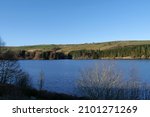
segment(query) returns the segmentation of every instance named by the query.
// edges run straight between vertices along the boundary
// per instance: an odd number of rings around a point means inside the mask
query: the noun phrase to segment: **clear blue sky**
[[[13,46],[18,45],[23,45],[46,44],[57,44],[80,43],[86,43],[99,42],[121,40],[140,40],[138,39],[146,40],[150,39],[150,0],[0,0],[0,35],[5,42],[9,45]]]

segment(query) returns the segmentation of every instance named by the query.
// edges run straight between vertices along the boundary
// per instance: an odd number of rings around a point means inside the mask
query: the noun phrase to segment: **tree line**
[[[150,57],[150,45],[134,45],[136,46],[133,46],[119,47],[106,50],[83,50],[73,51],[69,53],[71,55],[72,59],[96,59],[109,58],[113,59],[118,58],[129,57],[133,59],[149,59]]]
[[[47,51],[37,50],[33,51],[23,50],[19,50],[13,51],[6,49],[5,53],[3,53],[3,59],[13,59],[11,58],[20,59],[24,59],[44,60],[48,60],[55,59],[53,60],[62,59],[106,59],[104,58],[111,59],[115,59],[120,58],[124,59],[125,57],[133,59],[149,59],[150,57],[150,45],[148,44],[146,45],[136,45],[121,47],[117,47],[109,49],[103,50],[89,50],[83,49],[85,50],[80,50],[70,51],[70,52],[66,54],[67,53],[60,51],[56,51],[59,49],[55,48],[54,49]]]
[[[39,50],[33,51],[19,50],[15,52],[16,58],[21,59],[35,59],[36,60],[37,59],[42,60],[46,60],[57,59],[55,60],[60,59],[71,59],[71,57],[70,56],[65,54],[66,53],[61,52],[57,52],[53,50],[49,51],[43,51]]]

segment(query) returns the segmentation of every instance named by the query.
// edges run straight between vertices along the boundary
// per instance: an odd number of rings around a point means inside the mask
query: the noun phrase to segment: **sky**
[[[6,43],[6,45],[11,46],[35,45],[40,44],[69,44],[101,42],[113,41],[122,40],[150,40],[150,0],[0,0],[0,36]]]

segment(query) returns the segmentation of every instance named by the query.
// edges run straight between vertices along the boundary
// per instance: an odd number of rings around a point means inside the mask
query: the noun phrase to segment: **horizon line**
[[[150,41],[150,39],[141,40],[143,39],[139,40],[138,39],[136,40],[132,39],[134,40],[113,40],[107,41],[103,41],[97,42],[99,41],[95,42],[91,42],[77,43],[51,43],[47,44],[49,43],[45,44],[33,44],[29,45],[31,44],[27,45],[6,45],[6,47],[20,47],[33,46],[37,46],[50,45],[78,45],[79,44],[80,45],[85,44],[89,44],[102,43],[116,42],[125,42],[130,41],[128,42],[137,41]]]

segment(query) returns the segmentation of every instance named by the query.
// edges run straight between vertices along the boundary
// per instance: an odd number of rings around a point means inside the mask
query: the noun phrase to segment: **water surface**
[[[101,63],[105,63],[109,64],[115,63],[115,64],[118,68],[124,75],[126,77],[128,77],[131,71],[131,69],[135,69],[138,77],[142,80],[148,82],[150,82],[150,60],[23,60],[19,61],[21,66],[25,71],[29,73],[30,77],[32,78],[33,86],[37,88],[38,84],[38,80],[40,75],[40,72],[43,71],[45,76],[45,82],[44,89],[51,91],[62,93],[72,94],[73,95],[77,95],[76,85],[76,81],[80,78],[81,69],[82,70],[93,67],[97,64],[98,66],[100,62]]]

